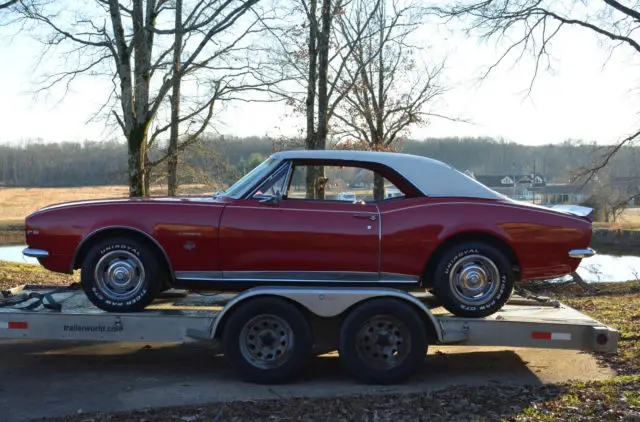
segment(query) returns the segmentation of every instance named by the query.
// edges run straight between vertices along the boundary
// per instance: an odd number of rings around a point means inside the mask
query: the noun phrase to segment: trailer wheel
[[[395,299],[386,298],[371,300],[357,306],[345,319],[341,327],[339,345],[339,357],[343,368],[355,378],[363,382],[373,384],[390,384],[402,381],[421,363],[425,360],[427,352],[427,341],[426,328],[420,315],[410,304]]]
[[[270,297],[252,299],[235,310],[226,322],[223,334],[223,344],[225,356],[246,381],[264,384],[272,384],[290,381],[298,374],[311,355],[313,342],[312,331],[305,315],[294,306],[282,299]]]

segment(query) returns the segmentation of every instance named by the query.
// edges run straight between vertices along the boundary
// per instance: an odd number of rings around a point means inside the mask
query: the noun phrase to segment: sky
[[[476,38],[467,38],[459,33],[452,35],[444,28],[432,26],[422,28],[420,35],[426,42],[435,46],[425,52],[425,58],[436,60],[446,54],[447,62],[444,82],[450,89],[433,107],[440,114],[468,119],[471,123],[453,122],[441,119],[434,120],[426,127],[413,129],[410,135],[413,139],[449,136],[490,136],[524,144],[533,145],[561,142],[570,138],[603,143],[614,142],[640,126],[640,97],[637,64],[632,61],[630,51],[621,48],[607,61],[608,51],[602,49],[593,35],[582,30],[568,29],[562,32],[552,47],[554,73],[543,72],[538,75],[531,93],[526,93],[533,69],[530,61],[513,66],[513,60],[508,60],[480,84],[477,79],[483,67],[492,63],[504,49],[491,44],[481,44]],[[120,136],[111,129],[106,130],[103,123],[87,124],[87,120],[97,109],[108,93],[108,85],[96,83],[90,78],[83,79],[61,100],[54,95],[32,95],[37,81],[35,67],[41,46],[26,34],[20,34],[9,39],[7,29],[0,29],[0,126],[0,143],[12,143],[41,137],[45,142],[60,141],[102,140]],[[228,135],[243,136],[260,136],[294,132],[304,122],[285,118],[284,105],[243,102],[229,105],[218,117],[217,131]]]

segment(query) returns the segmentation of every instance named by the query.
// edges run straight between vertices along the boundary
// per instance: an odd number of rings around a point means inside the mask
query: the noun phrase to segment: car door
[[[260,187],[251,197],[234,201],[226,206],[220,222],[220,253],[223,276],[226,280],[308,282],[370,282],[379,280],[380,217],[377,206],[373,204],[332,200],[316,200],[294,197],[286,194],[292,178],[290,169],[285,169],[283,181],[274,183],[285,193],[282,197],[277,196],[272,184],[266,188]]]

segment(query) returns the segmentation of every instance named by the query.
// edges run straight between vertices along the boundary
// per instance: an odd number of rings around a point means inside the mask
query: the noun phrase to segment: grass
[[[617,355],[595,354],[600,363],[614,369],[617,375],[605,381],[523,386],[496,385],[476,387],[461,386],[428,393],[419,393],[308,399],[304,398],[254,401],[248,406],[242,402],[216,403],[205,405],[150,409],[127,412],[74,415],[46,420],[63,422],[97,421],[202,421],[225,420],[277,421],[292,420],[325,421],[368,420],[392,421],[419,420],[500,420],[504,421],[619,420],[640,421],[640,282],[621,283],[598,283],[598,292],[588,295],[583,292],[565,288],[561,291],[545,292],[619,330],[622,334]],[[50,273],[37,266],[0,262],[0,288],[4,289],[21,284],[68,284],[77,280],[77,275],[62,275]]]
[[[88,187],[50,188],[0,188],[0,222],[23,221],[28,214],[48,205],[71,201],[111,198],[123,198],[128,196],[128,186],[92,186]],[[215,188],[203,185],[187,185],[181,187],[179,193],[187,195],[194,194],[213,193]],[[157,196],[166,195],[166,186],[151,186],[151,196]]]
[[[90,187],[66,188],[0,188],[0,246],[25,244],[24,229],[24,220],[27,215],[45,206],[65,202],[109,198],[124,198],[128,196],[128,188],[124,186],[94,186]],[[179,193],[185,195],[214,193],[214,188],[202,185],[187,185],[181,187]],[[151,191],[152,196],[166,195],[166,186],[152,186]]]
[[[640,208],[627,208],[623,212],[616,222],[611,222],[607,223],[603,222],[594,222],[594,227],[597,228],[623,229],[628,230],[640,230]]]
[[[640,420],[640,283],[603,283],[597,295],[581,297],[561,297],[563,302],[619,330],[621,334],[617,355],[597,355],[598,359],[601,363],[614,369],[618,375],[608,380],[585,383],[570,383],[562,385],[562,393],[556,398],[530,406],[523,410],[521,414],[536,413],[536,419],[549,420],[576,420],[585,418],[593,418],[601,420],[614,420],[632,416]]]
[[[0,221],[0,246],[11,245],[20,245],[25,244],[24,222],[19,220],[15,221],[9,220],[7,221]]]
[[[0,290],[4,290],[24,284],[53,285],[67,285],[71,283],[79,281],[78,272],[72,275],[68,275],[51,272],[38,265],[9,262],[0,260]]]

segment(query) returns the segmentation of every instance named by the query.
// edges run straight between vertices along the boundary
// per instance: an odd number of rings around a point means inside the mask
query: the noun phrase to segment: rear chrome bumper
[[[44,250],[39,249],[25,248],[22,253],[26,256],[28,257],[37,258],[45,258],[49,256],[49,252]]]
[[[596,254],[595,250],[591,248],[587,248],[585,249],[578,249],[570,250],[569,253],[569,257],[574,258],[587,258],[592,256]]]

